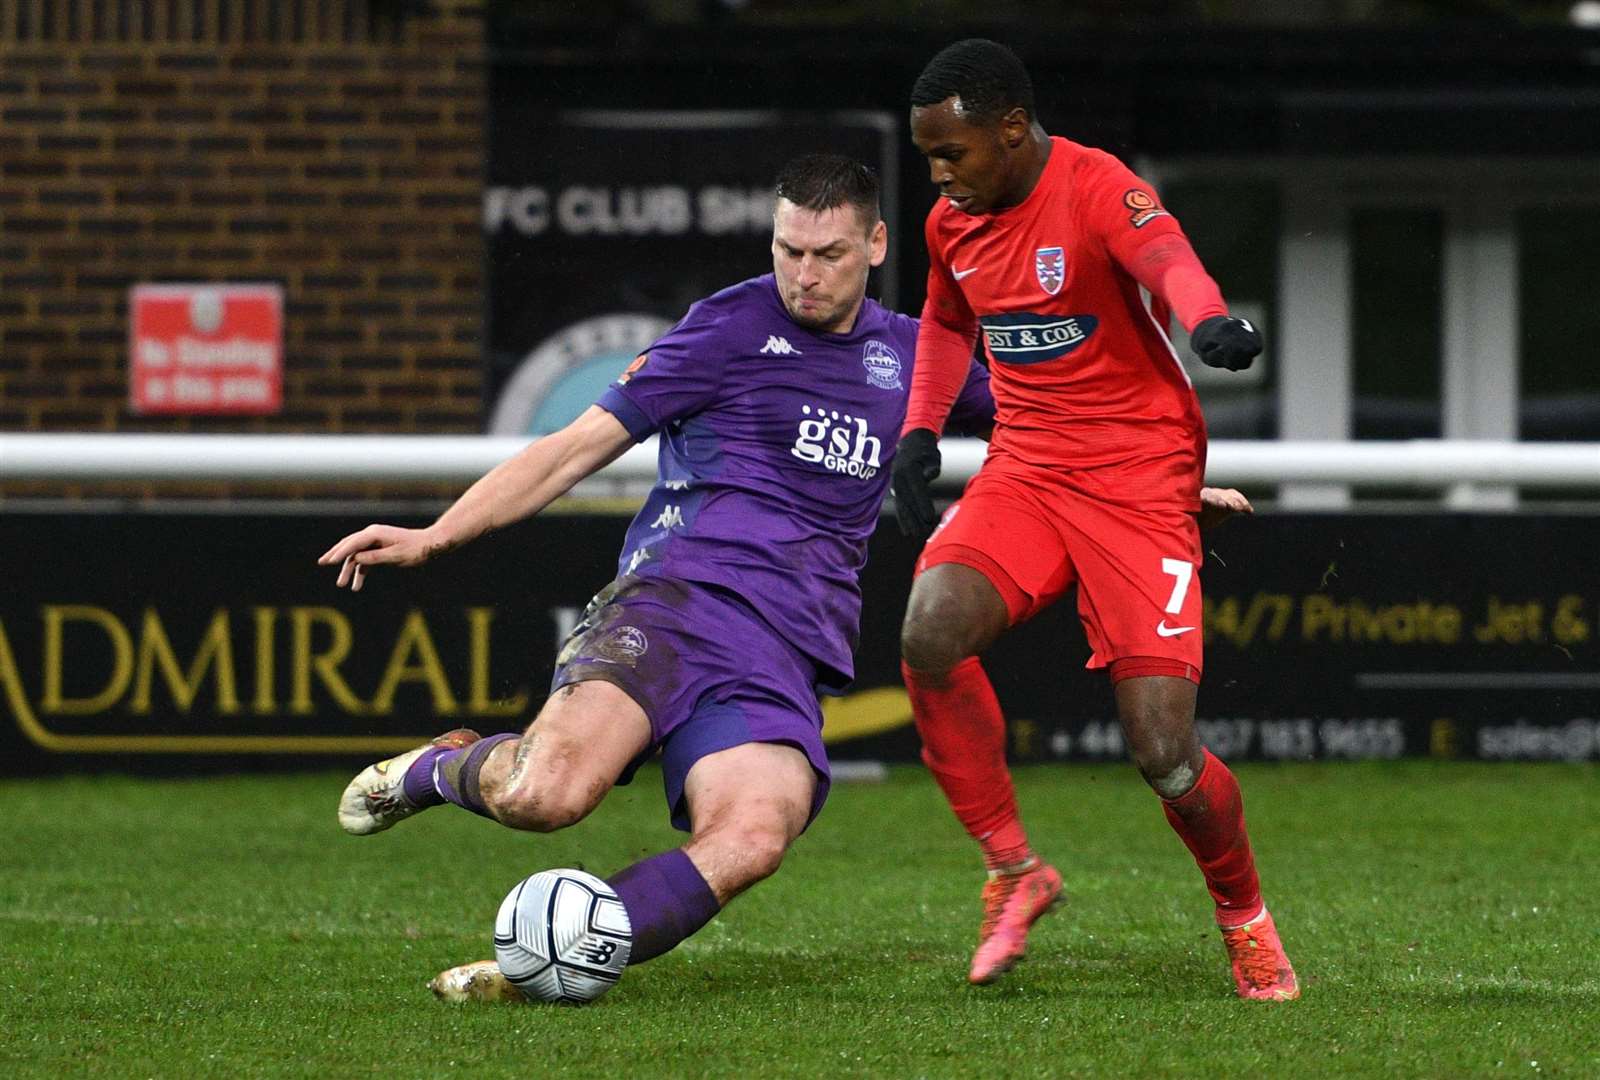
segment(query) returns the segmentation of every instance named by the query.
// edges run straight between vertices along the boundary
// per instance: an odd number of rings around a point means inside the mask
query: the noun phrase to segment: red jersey
[[[1175,236],[1195,273],[1186,279],[1179,310],[1187,326],[1227,311],[1215,286],[1195,261],[1179,226],[1146,184],[1110,154],[1054,136],[1048,161],[1034,189],[1021,204],[992,214],[967,215],[940,199],[927,216],[926,239],[931,264],[907,427],[942,429],[946,404],[934,369],[949,365],[981,328],[989,360],[997,420],[986,467],[1022,467],[1106,501],[1152,509],[1196,510],[1205,457],[1205,427],[1195,392],[1166,332],[1171,296],[1152,296],[1151,288],[1173,292],[1172,278],[1153,277],[1141,255],[1154,240],[1171,252]]]

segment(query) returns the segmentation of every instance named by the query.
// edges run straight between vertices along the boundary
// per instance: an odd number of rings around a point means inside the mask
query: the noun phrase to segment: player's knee
[[[902,657],[906,665],[918,674],[937,677],[946,674],[964,659],[969,653],[959,635],[954,630],[951,616],[941,617],[936,606],[930,606],[921,610],[909,609],[902,627],[901,640]]]
[[[1145,773],[1145,779],[1156,793],[1165,799],[1172,800],[1181,798],[1193,788],[1198,779],[1198,772],[1186,762],[1181,762],[1170,771],[1158,774]]]
[[[1132,749],[1134,762],[1146,782],[1163,798],[1176,799],[1189,791],[1198,778],[1198,749],[1193,740],[1171,735],[1157,735],[1146,739]]]
[[[1007,607],[989,582],[975,571],[963,566],[943,565],[934,567],[916,581],[909,600],[901,634],[902,657],[907,667],[919,675],[936,678],[946,675],[961,662],[978,654],[1004,630],[1009,620]]]

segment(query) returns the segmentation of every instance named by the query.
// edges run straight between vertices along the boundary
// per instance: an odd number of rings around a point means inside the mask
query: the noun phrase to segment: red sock
[[[937,682],[901,664],[923,748],[922,757],[963,826],[982,846],[986,867],[993,869],[1018,865],[1033,858],[1017,809],[1012,782],[1006,763],[1004,719],[991,683],[977,658],[972,656],[953,668],[946,679]]]
[[[1216,904],[1216,919],[1220,926],[1239,926],[1258,915],[1262,906],[1258,878],[1246,829],[1241,792],[1236,779],[1223,762],[1206,749],[1200,777],[1192,789],[1175,800],[1162,800],[1167,819],[1196,859]]]

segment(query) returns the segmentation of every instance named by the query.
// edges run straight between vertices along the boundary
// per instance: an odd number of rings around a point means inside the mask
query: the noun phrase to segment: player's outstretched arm
[[[1211,529],[1237,514],[1253,514],[1253,508],[1249,501],[1242,493],[1235,489],[1204,487],[1200,491],[1201,509],[1198,515],[1198,525],[1202,531]]]
[[[377,523],[344,537],[318,559],[318,565],[341,565],[336,586],[360,590],[368,568],[379,565],[418,566],[440,553],[462,545],[483,534],[535,514],[582,479],[619,457],[634,441],[622,424],[608,411],[595,406],[560,431],[538,439],[479,479],[432,525],[418,530]]]
[[[1191,348],[1206,365],[1233,371],[1246,370],[1262,349],[1261,335],[1248,320],[1228,315],[1218,287],[1204,269],[1185,237],[1177,233],[1150,238],[1123,266],[1154,296],[1167,303],[1191,334]]]

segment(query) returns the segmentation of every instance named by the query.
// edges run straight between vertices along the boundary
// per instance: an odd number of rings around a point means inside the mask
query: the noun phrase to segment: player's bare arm
[[[318,565],[341,564],[336,586],[361,590],[368,567],[382,565],[413,567],[493,530],[534,515],[577,483],[620,456],[634,441],[623,426],[610,412],[595,406],[561,430],[536,441],[480,478],[433,524],[420,530],[376,523],[342,538],[318,559]]]
[[[1253,508],[1248,499],[1236,489],[1226,488],[1203,487],[1200,493],[1201,509],[1197,517],[1199,528],[1203,531],[1211,529],[1238,514],[1253,514]]]

